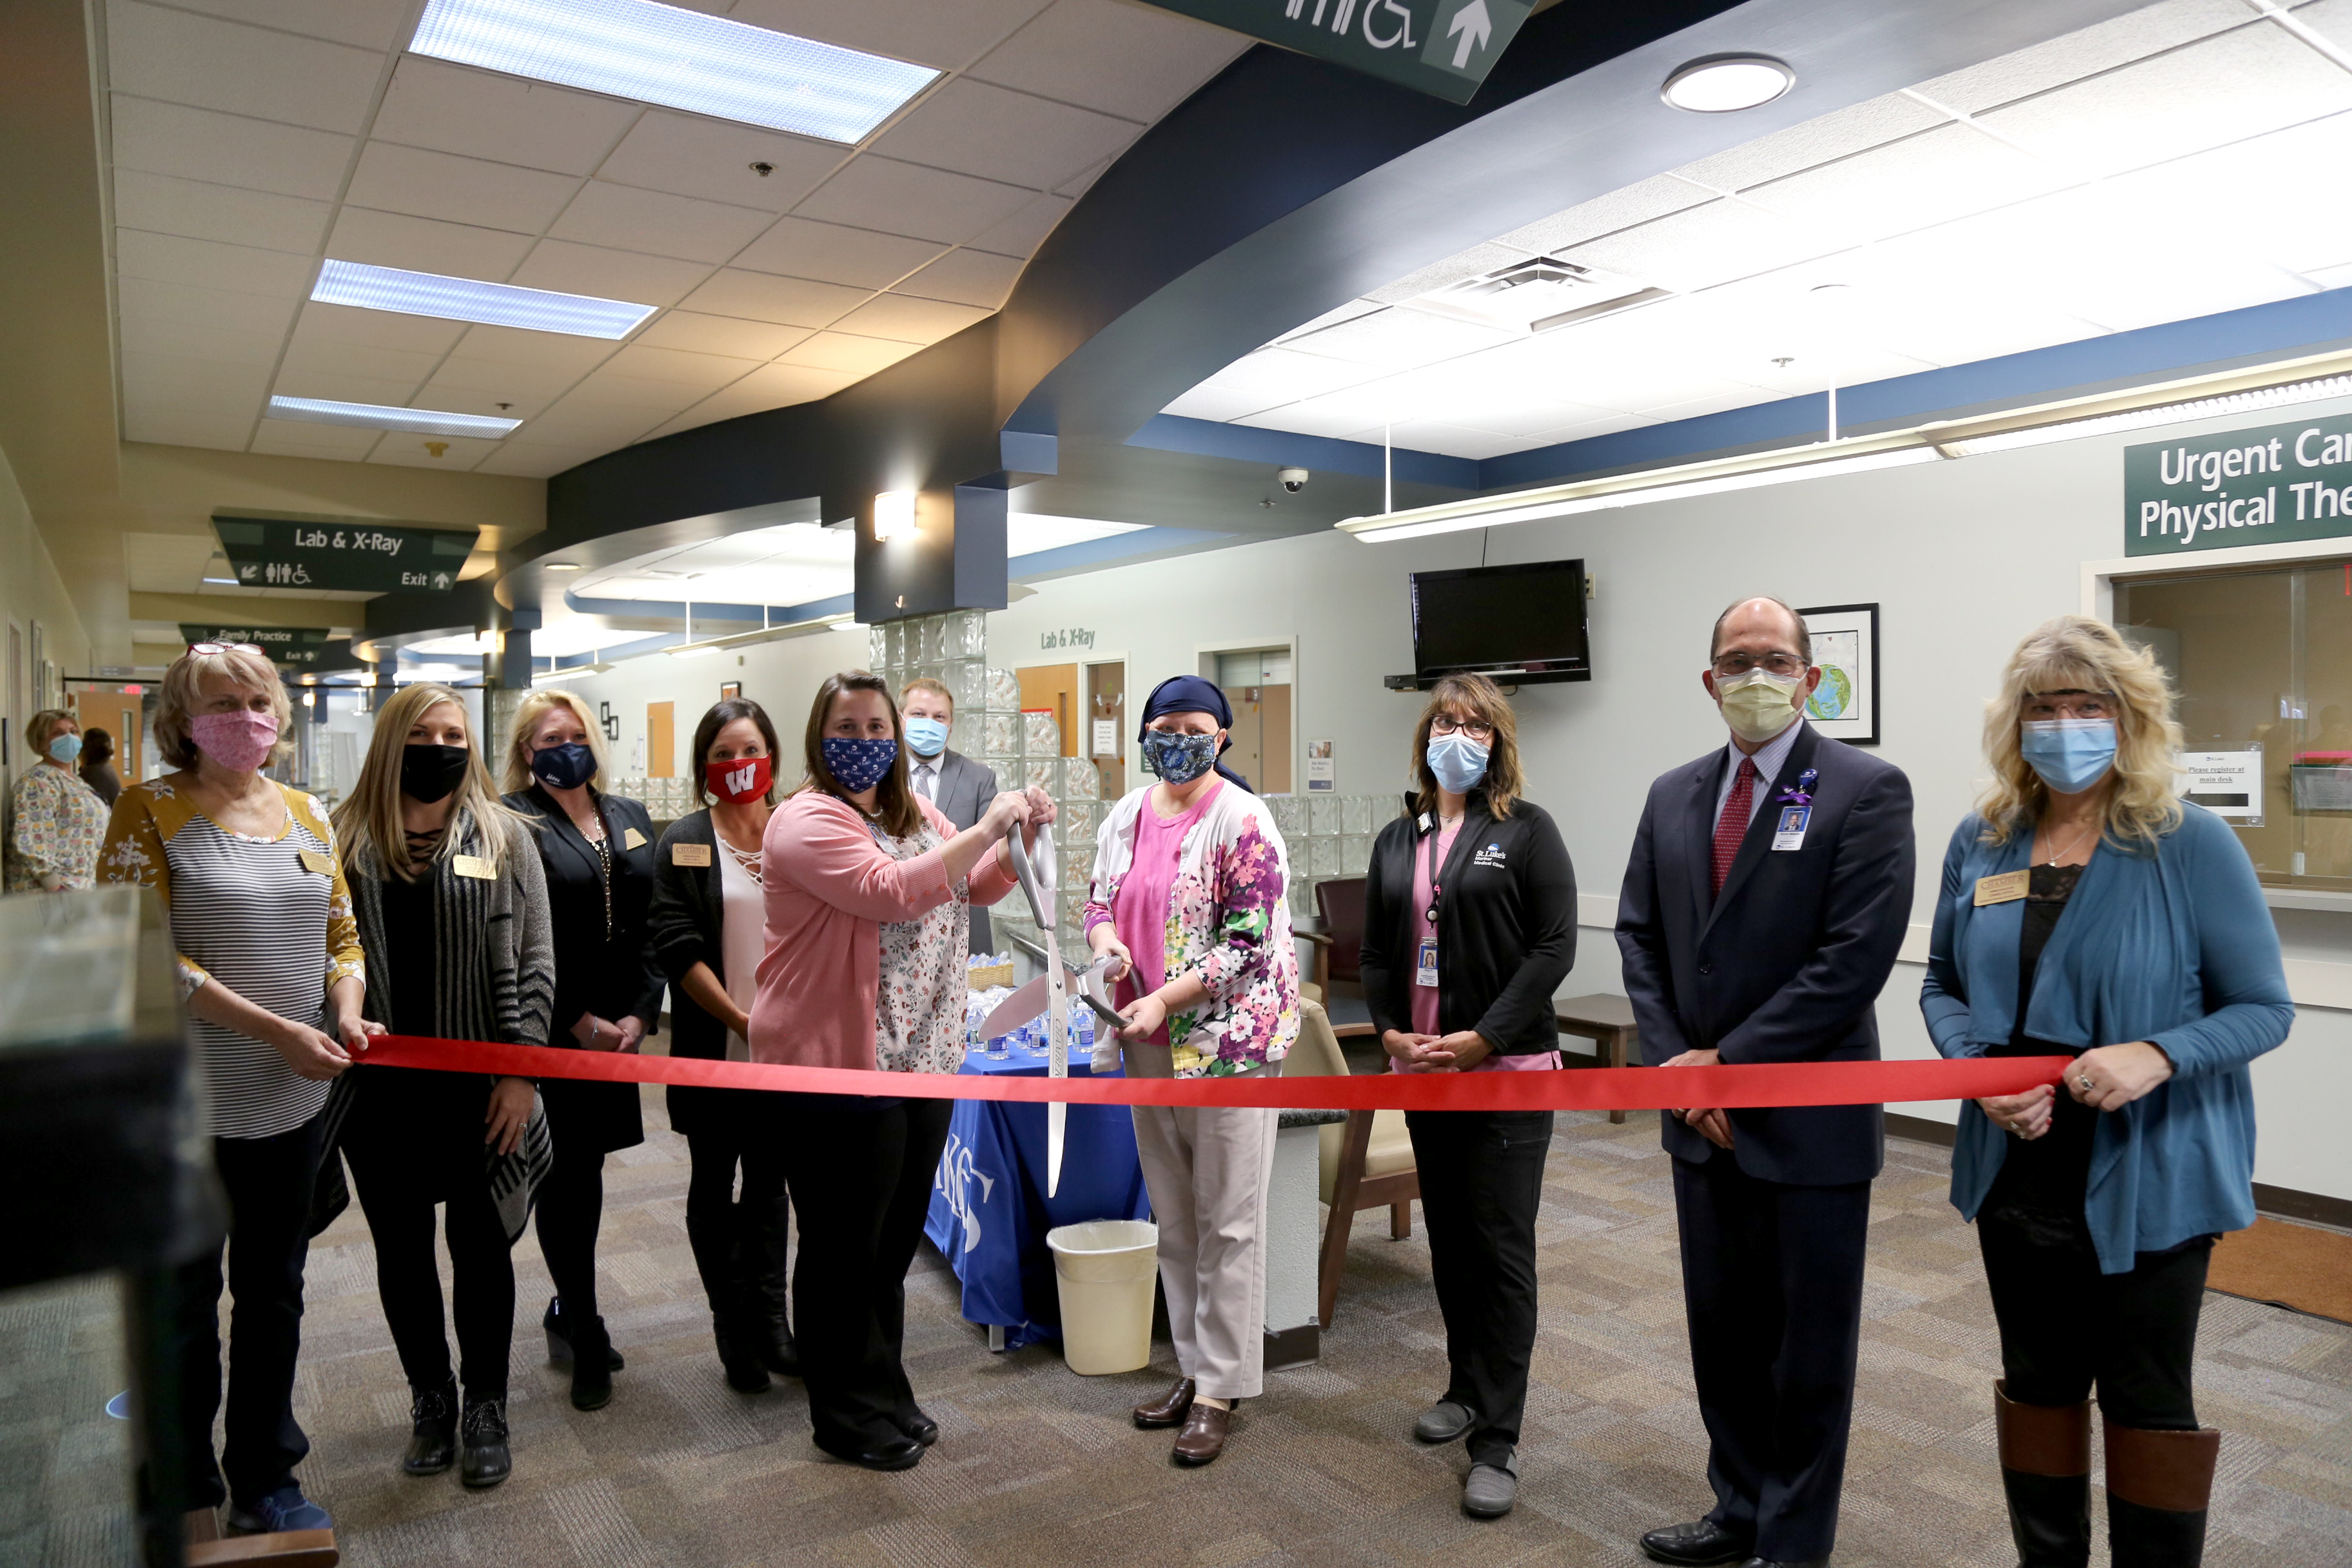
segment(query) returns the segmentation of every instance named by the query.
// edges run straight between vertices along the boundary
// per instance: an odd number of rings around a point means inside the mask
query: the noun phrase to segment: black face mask
[[[464,747],[413,742],[405,745],[401,771],[401,786],[403,794],[423,804],[435,804],[446,798],[462,784],[470,764],[471,752]]]

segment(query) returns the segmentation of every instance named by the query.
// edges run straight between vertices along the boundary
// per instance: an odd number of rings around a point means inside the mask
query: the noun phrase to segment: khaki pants
[[[1258,1396],[1263,1391],[1266,1260],[1265,1212],[1276,1141],[1276,1113],[1274,1110],[1136,1106],[1132,1108],[1139,1159],[1159,1230],[1158,1262],[1181,1373],[1195,1379],[1197,1394],[1226,1401]],[[1169,1047],[1144,1044],[1125,1046],[1126,1071],[1138,1078],[1172,1077]]]

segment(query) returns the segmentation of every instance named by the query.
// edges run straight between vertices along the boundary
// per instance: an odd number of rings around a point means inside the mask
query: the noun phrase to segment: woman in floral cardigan
[[[1235,1077],[1276,1071],[1299,1030],[1298,975],[1286,900],[1286,850],[1270,813],[1241,779],[1215,761],[1230,744],[1231,710],[1222,691],[1200,677],[1175,677],[1157,686],[1145,708],[1139,742],[1159,781],[1125,795],[1103,823],[1085,921],[1093,951],[1114,956],[1127,1070],[1138,1077]],[[1202,1466],[1223,1452],[1234,1404],[1262,1392],[1266,1207],[1276,1119],[1271,1109],[1136,1107],[1138,1148],[1159,1227],[1159,1262],[1181,1373],[1167,1396],[1133,1411],[1139,1427],[1181,1426],[1173,1449],[1177,1463]]]

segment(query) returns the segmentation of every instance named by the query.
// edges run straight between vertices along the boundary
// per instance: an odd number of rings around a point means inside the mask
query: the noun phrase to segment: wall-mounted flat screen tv
[[[1577,559],[1411,574],[1411,592],[1416,677],[1423,686],[1446,674],[1478,672],[1507,682],[1591,680],[1584,562]]]

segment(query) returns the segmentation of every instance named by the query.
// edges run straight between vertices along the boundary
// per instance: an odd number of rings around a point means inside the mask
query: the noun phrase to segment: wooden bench
[[[1630,1001],[1620,994],[1594,994],[1555,1004],[1558,1033],[1595,1041],[1596,1066],[1622,1068],[1627,1065],[1637,1041],[1638,1032]],[[1609,1112],[1612,1123],[1623,1124],[1627,1115],[1622,1110]]]

